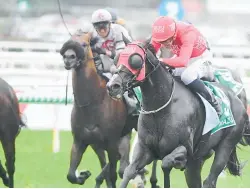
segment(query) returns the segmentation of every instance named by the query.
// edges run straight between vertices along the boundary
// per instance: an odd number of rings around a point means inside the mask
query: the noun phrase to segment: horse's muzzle
[[[107,89],[110,96],[114,99],[121,99],[123,94],[122,86],[120,84],[116,83],[112,83],[108,82],[107,85]]]
[[[69,70],[75,67],[76,64],[73,63],[69,61],[64,61],[64,68],[67,70]]]

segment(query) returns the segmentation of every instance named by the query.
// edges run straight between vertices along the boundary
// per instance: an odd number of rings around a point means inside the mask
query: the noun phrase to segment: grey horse
[[[162,160],[162,169],[164,173],[164,187],[170,187],[170,173],[173,168],[177,168],[185,171],[186,180],[189,187],[202,187],[201,171],[204,161],[211,156],[211,151],[215,151],[215,157],[209,174],[203,183],[203,187],[216,187],[218,177],[222,170],[227,167],[232,175],[240,175],[241,167],[236,154],[236,146],[242,136],[245,126],[249,124],[247,112],[242,102],[234,94],[231,90],[216,83],[213,84],[222,89],[230,101],[230,105],[236,124],[236,126],[223,129],[211,135],[207,149],[203,149],[203,154],[198,155],[194,153],[199,145],[202,134],[206,116],[204,105],[198,95],[192,92],[178,80],[172,76],[170,72],[159,61],[156,57],[151,46],[146,44],[136,44],[145,51],[145,55],[144,59],[136,53],[130,54],[128,63],[132,69],[133,73],[127,68],[125,64],[120,64],[116,73],[112,78],[107,85],[111,98],[118,98],[126,91],[137,85],[141,86],[142,96],[142,111],[139,117],[138,124],[138,142],[136,145],[132,162],[125,170],[121,187],[126,187],[130,179],[132,179],[141,168],[155,160]],[[142,81],[138,82],[136,79],[141,72],[143,68],[147,71]]]

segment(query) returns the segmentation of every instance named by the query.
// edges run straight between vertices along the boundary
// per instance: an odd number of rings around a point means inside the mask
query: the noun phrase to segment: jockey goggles
[[[93,25],[96,30],[101,30],[102,29],[107,30],[109,27],[110,22],[100,22],[98,23],[94,23]]]

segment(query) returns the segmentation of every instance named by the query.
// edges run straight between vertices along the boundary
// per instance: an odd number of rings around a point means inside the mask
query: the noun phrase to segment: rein
[[[148,73],[142,81],[137,81],[135,80],[139,74],[140,73],[140,69],[138,72],[129,83],[128,82],[126,86],[123,85],[123,90],[131,91],[132,89],[132,92],[134,87],[139,85],[139,83],[142,83],[150,76],[161,66],[161,62],[159,60],[158,63],[156,66],[147,58],[146,58],[149,62],[154,68],[150,73]],[[165,104],[158,108],[154,110],[144,110],[142,105],[140,106],[141,108],[140,113],[145,115],[154,114],[158,112],[167,107],[170,103],[173,97],[173,96],[175,89],[175,82],[173,78],[172,79],[172,89],[171,94],[169,99]],[[125,73],[127,72],[123,70],[119,70],[117,73],[122,80],[124,80],[123,79],[119,73],[121,72],[125,72]],[[134,91],[134,94],[138,102],[140,103],[139,100]]]
[[[80,103],[77,97],[77,94],[75,93],[73,93],[74,97],[74,100],[76,107],[83,109],[82,108],[90,107],[88,106],[93,105],[94,102],[92,101],[86,102],[88,103],[82,104]],[[91,57],[87,56],[86,59],[79,61],[79,62],[76,68],[74,69],[79,69],[80,66],[85,62],[85,63],[92,60],[95,60],[95,57],[93,56]],[[83,47],[87,47],[86,52],[88,52],[89,51],[91,47],[90,48],[90,44],[85,43],[83,46]],[[102,100],[104,99],[104,95],[101,96],[103,96]]]
[[[72,38],[72,35],[69,30],[64,20],[64,19],[61,8],[60,0],[57,0],[57,2],[59,10],[60,15],[63,23],[68,32],[68,33]],[[74,97],[74,101],[77,107],[80,108],[87,107],[91,105],[93,103],[89,102],[87,103],[82,105],[78,103],[77,97],[75,93],[73,93]],[[68,95],[68,83],[69,73],[68,71],[67,77],[65,91],[65,105],[67,105],[68,101],[67,103]],[[95,57],[91,57],[84,61],[86,61],[95,60]],[[79,61],[78,65],[77,65],[76,69],[80,66],[83,61]],[[88,47],[87,51],[88,49],[89,51],[90,45],[90,44],[86,44]],[[102,62],[102,67],[104,67],[103,64]]]
[[[175,83],[173,79],[173,82],[171,95],[169,99],[164,105],[159,108],[155,110],[153,110],[147,111],[143,109],[142,104],[141,107],[141,111],[139,111],[140,113],[145,115],[152,114],[156,113],[160,111],[169,105],[173,97],[173,95],[175,88]]]

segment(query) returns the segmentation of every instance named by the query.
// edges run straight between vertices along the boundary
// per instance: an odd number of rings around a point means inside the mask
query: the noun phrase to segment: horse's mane
[[[154,61],[155,61],[157,61],[158,62],[156,63],[156,62],[154,63],[156,64],[158,64],[159,59],[158,61],[158,58],[156,56],[156,52],[154,47],[153,46],[150,42],[151,42],[151,37],[147,39],[143,42],[144,49],[147,51],[148,49],[152,54],[154,57],[153,56]],[[163,64],[161,62],[161,65],[165,70],[171,74],[172,74],[172,69],[168,67],[167,67]]]
[[[146,51],[148,48],[149,52],[150,50],[152,54],[153,53],[154,56],[156,56],[156,52],[152,44],[150,43],[151,39],[150,37],[149,39],[147,39],[144,43]]]

